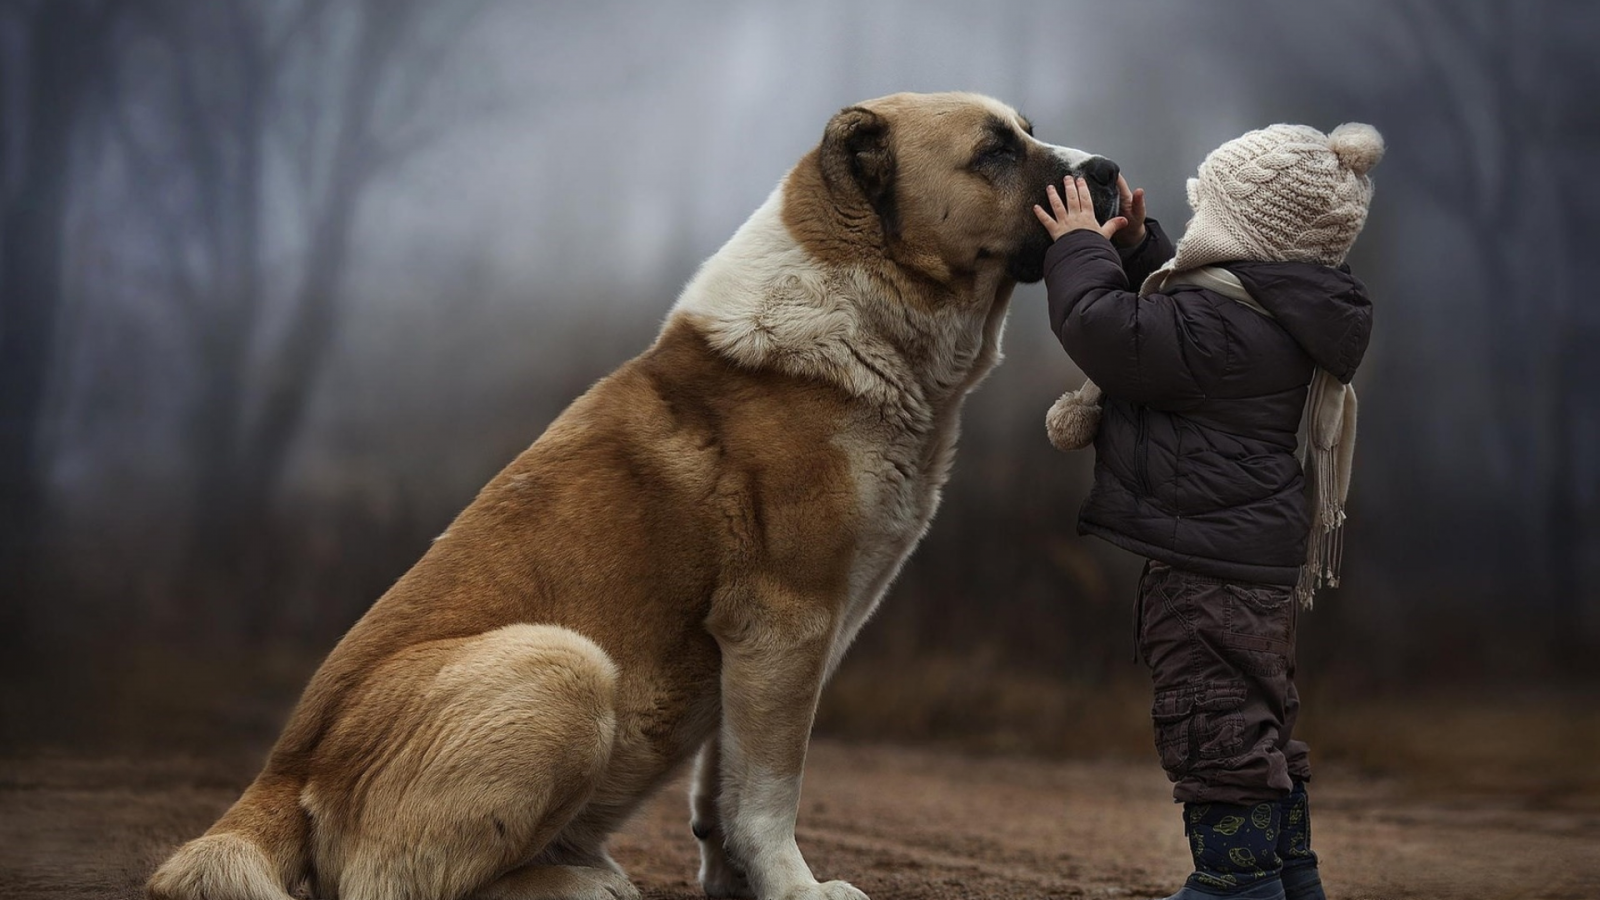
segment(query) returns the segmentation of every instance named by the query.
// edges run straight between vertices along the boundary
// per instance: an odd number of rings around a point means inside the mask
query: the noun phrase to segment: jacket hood
[[[1343,264],[1337,268],[1301,262],[1230,262],[1221,265],[1238,277],[1255,301],[1268,310],[1317,364],[1346,384],[1352,379],[1370,342],[1372,304],[1365,285]]]

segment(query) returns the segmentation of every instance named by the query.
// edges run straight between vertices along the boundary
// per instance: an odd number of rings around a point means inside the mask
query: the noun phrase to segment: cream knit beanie
[[[1367,173],[1381,158],[1385,147],[1380,134],[1368,124],[1352,123],[1339,126],[1328,136],[1306,125],[1275,124],[1231,140],[1209,154],[1199,166],[1198,177],[1187,181],[1188,201],[1194,213],[1168,269],[1179,271],[1230,260],[1299,261],[1333,266],[1341,264],[1365,223],[1373,189]]]

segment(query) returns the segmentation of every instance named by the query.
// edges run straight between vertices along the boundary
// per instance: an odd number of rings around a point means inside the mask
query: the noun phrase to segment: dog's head
[[[1035,203],[1048,205],[1044,189],[1070,175],[1082,175],[1089,184],[1096,214],[1102,221],[1117,213],[1117,165],[1102,157],[1036,140],[1028,120],[1010,107],[991,98],[969,93],[923,94],[895,94],[844,109],[829,122],[817,151],[817,162],[839,222],[878,241],[888,258],[915,276],[946,284],[996,268],[1012,281],[1033,282],[1043,277],[1043,258],[1051,240],[1031,210]]]

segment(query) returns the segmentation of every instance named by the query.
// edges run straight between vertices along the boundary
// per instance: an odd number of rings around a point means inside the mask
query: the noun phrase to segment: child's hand
[[[1102,226],[1096,219],[1087,183],[1081,178],[1068,177],[1064,181],[1064,191],[1059,195],[1053,185],[1047,186],[1047,192],[1054,214],[1047,213],[1040,205],[1034,205],[1034,212],[1054,241],[1069,232],[1076,230],[1093,230],[1108,239],[1129,222],[1122,216],[1113,217]],[[1063,193],[1066,201],[1063,206]]]
[[[1124,178],[1118,175],[1118,188],[1120,200],[1119,208],[1126,216],[1127,224],[1110,239],[1120,247],[1135,247],[1142,243],[1146,236],[1145,220],[1146,216],[1144,193],[1143,189],[1130,189]]]

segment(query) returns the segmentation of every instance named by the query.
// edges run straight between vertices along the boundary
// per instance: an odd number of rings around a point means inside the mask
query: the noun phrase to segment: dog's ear
[[[826,127],[820,150],[820,159],[823,176],[829,187],[837,195],[847,196],[853,192],[858,193],[877,214],[887,241],[898,236],[894,189],[896,162],[890,146],[888,119],[864,107],[849,107],[836,114]]]

